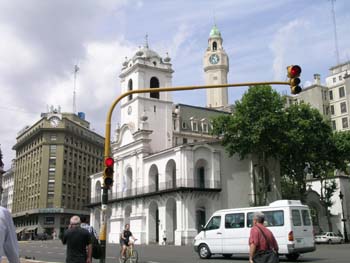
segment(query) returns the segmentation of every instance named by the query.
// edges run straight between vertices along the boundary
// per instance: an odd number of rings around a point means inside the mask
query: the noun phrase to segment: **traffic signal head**
[[[292,65],[287,67],[287,77],[288,75],[291,91],[292,94],[299,94],[302,90],[300,86],[299,87],[300,82],[301,82],[299,77],[302,71],[300,66],[296,65]]]
[[[110,188],[113,184],[113,178],[114,170],[113,168],[114,162],[113,158],[109,157],[108,156],[105,160],[105,167],[103,177],[104,186],[108,188]]]

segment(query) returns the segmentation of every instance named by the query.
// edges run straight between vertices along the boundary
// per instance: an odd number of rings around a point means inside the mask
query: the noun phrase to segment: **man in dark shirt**
[[[92,249],[90,233],[87,230],[80,227],[80,220],[79,216],[73,216],[70,220],[69,228],[64,234],[62,241],[63,245],[67,244],[66,263],[92,263]]]

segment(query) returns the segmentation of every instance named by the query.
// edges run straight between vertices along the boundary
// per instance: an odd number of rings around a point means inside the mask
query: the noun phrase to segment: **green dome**
[[[221,34],[219,30],[216,25],[214,25],[210,32],[210,37],[220,37],[221,39]]]

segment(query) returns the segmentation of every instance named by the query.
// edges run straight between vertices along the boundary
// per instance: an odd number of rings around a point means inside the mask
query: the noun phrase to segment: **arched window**
[[[133,89],[133,83],[131,78],[128,83],[128,91],[132,91]],[[133,97],[131,93],[128,97],[129,102],[131,100],[132,100]]]
[[[197,187],[201,188],[205,188],[205,169],[204,167],[200,167],[198,168],[197,169]]]
[[[156,77],[152,77],[150,81],[150,88],[159,88],[159,81]],[[151,92],[150,95],[151,98],[159,99],[160,98],[159,96],[159,92]]]
[[[217,43],[214,41],[212,45],[212,50],[215,51],[217,50]]]

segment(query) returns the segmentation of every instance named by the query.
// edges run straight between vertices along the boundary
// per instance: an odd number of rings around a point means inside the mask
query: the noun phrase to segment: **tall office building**
[[[14,176],[14,194],[12,211],[18,235],[28,238],[38,233],[62,233],[72,215],[88,215],[89,213],[85,206],[88,202],[90,193],[89,175],[102,170],[104,138],[90,129],[83,113],[76,114],[70,113],[62,113],[52,107],[49,112],[41,114],[41,119],[30,127],[28,126],[17,134],[17,142],[12,148],[16,151],[16,168]]]

